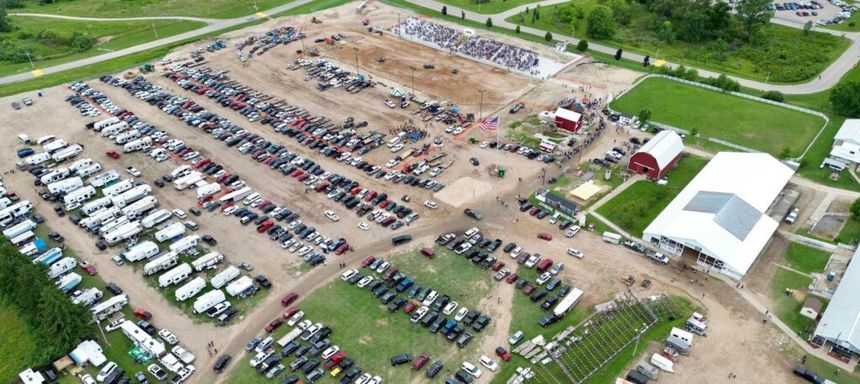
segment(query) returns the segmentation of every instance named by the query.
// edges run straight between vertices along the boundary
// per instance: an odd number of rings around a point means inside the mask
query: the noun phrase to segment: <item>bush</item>
[[[860,82],[852,81],[840,83],[832,89],[829,98],[829,100],[834,110],[840,115],[848,117],[860,117]]]
[[[584,52],[588,50],[588,42],[585,40],[580,40],[577,44],[577,50],[581,52]]]
[[[520,33],[520,26],[518,25],[516,25],[514,32],[518,34]]]
[[[492,28],[493,24],[493,23],[491,18],[488,18],[485,23],[487,28]]]
[[[550,32],[546,32],[545,36],[544,37],[546,41],[552,41],[553,37],[553,36]]]
[[[599,5],[594,7],[588,15],[586,31],[588,35],[598,39],[606,39],[610,38],[614,35],[616,26],[612,9],[605,6]]]
[[[762,96],[762,98],[778,102],[783,102],[784,100],[784,96],[781,92],[777,91],[766,91]]]

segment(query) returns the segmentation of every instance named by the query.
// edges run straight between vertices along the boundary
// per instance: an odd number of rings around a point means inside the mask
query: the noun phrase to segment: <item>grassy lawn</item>
[[[513,8],[523,5],[537,2],[541,0],[441,0],[442,3],[464,9],[470,11],[486,14],[494,14],[506,11]]]
[[[17,375],[20,371],[36,362],[31,361],[31,353],[36,348],[35,341],[30,336],[28,326],[26,322],[18,316],[16,309],[4,301],[0,300],[0,324],[4,325],[0,329],[0,381],[5,382],[12,382],[17,380]]]
[[[189,21],[162,20],[127,22],[85,22],[33,17],[13,17],[9,19],[16,29],[12,32],[0,34],[0,40],[7,40],[5,49],[28,52],[37,68],[43,68],[126,48],[144,43],[155,39],[153,24],[160,38],[171,36],[204,27],[206,23]],[[26,57],[20,57],[14,61],[7,60],[0,54],[0,77],[23,72],[28,72],[32,69]],[[74,32],[81,32],[95,40],[93,47],[82,51],[67,42]]]
[[[822,272],[830,258],[830,252],[821,250],[797,243],[791,242],[789,245],[788,250],[785,256],[788,266],[794,269],[808,273],[813,272]]]
[[[706,164],[708,160],[690,155],[681,158],[676,167],[668,173],[669,181],[668,185],[658,185],[654,182],[642,180],[636,182],[607,203],[597,209],[597,212],[637,237],[641,237],[644,230],[654,219]]]
[[[790,148],[792,156],[799,156],[812,140],[824,122],[816,116],[688,85],[667,79],[654,78],[646,80],[620,98],[612,102],[611,107],[619,111],[636,115],[644,108],[652,109],[652,120],[691,131],[695,129],[704,136],[717,138],[777,155],[786,147]],[[773,140],[777,136],[781,140]]]
[[[856,243],[860,238],[860,221],[853,218],[849,217],[844,224],[842,228],[837,236],[836,241],[842,243],[849,244]]]
[[[382,376],[386,382],[406,383],[424,373],[411,371],[409,366],[391,367],[390,358],[399,353],[410,353],[415,357],[424,353],[430,354],[434,360],[442,360],[448,370],[458,366],[467,358],[473,360],[480,341],[481,333],[462,351],[441,336],[432,334],[424,328],[409,321],[409,316],[401,311],[390,313],[370,291],[337,280],[314,292],[299,305],[306,318],[323,323],[332,329],[331,341],[356,360],[356,364],[364,371]],[[490,271],[479,268],[463,258],[455,255],[446,249],[436,247],[436,258],[429,260],[416,252],[394,255],[390,261],[402,272],[413,278],[421,286],[430,286],[468,308],[475,308],[480,299],[490,292],[494,282]],[[270,381],[257,375],[246,361],[235,362],[240,365],[227,383],[265,383]],[[287,333],[289,329],[285,326],[274,333],[276,339]],[[319,382],[331,383],[336,381],[327,376]],[[364,274],[370,272],[365,269],[360,272]],[[291,357],[284,362],[292,362]]]
[[[576,0],[568,3],[540,8],[539,18],[535,19],[530,15],[515,15],[508,18],[509,22],[588,40],[661,59],[681,64],[761,81],[780,82],[799,82],[813,78],[838,57],[849,45],[847,40],[825,33],[812,33],[805,37],[801,30],[773,24],[764,27],[762,33],[769,37],[764,41],[756,44],[746,43],[725,51],[722,58],[714,53],[711,40],[700,43],[691,43],[679,40],[669,43],[660,39],[650,24],[655,19],[643,4],[630,1],[631,21],[627,26],[619,25],[612,39],[599,40],[586,36],[587,16],[592,8],[600,3],[596,0]],[[583,19],[574,18],[572,22],[562,23],[557,15],[560,9],[574,5],[582,11]]]
[[[10,9],[9,12],[49,13],[76,16],[120,17],[161,16],[175,15],[208,18],[231,18],[245,16],[291,2],[293,0],[237,0],[209,0],[205,1],[189,0],[174,0],[168,1],[146,0],[92,0],[58,1],[51,4],[41,5],[39,0],[23,0],[24,8]]]
[[[799,312],[802,307],[807,291],[807,287],[811,284],[812,279],[806,276],[777,267],[768,287],[768,294],[775,306],[771,311],[775,315],[799,335],[805,338],[808,334],[806,329],[815,325],[815,321],[806,317],[802,316]],[[790,296],[785,294],[786,289],[791,289],[794,293]]]

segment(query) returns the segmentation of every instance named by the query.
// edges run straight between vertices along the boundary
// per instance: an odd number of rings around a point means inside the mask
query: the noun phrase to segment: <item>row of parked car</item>
[[[519,154],[529,159],[536,160],[548,164],[556,161],[556,158],[552,155],[544,153],[536,149],[530,148],[526,146],[513,143],[503,143],[495,141],[488,141],[481,144],[482,148],[496,149],[501,151],[505,151]]]

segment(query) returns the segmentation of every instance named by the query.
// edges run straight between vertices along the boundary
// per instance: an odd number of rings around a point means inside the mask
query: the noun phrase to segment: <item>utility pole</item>
[[[30,64],[32,69],[35,69],[35,67],[33,63],[30,55],[28,50],[25,50],[25,52],[28,58],[28,60]]]
[[[353,47],[355,57],[356,69],[356,75],[357,77],[360,73],[359,68],[358,53],[359,49],[357,47]]]
[[[767,85],[769,81],[769,78],[771,74],[770,70],[767,75],[765,84]]]
[[[156,28],[154,23],[151,24],[155,35],[155,38],[158,39],[158,36]]]
[[[482,120],[483,118],[483,103],[484,93],[488,91],[481,89],[483,90],[479,90],[480,96],[480,103],[479,116],[479,120]]]
[[[410,66],[411,74],[411,82],[412,94],[414,97],[415,93],[414,78],[414,73],[416,69],[414,67]]]

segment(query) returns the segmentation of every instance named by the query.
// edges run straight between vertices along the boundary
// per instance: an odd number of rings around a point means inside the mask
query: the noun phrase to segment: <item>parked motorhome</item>
[[[80,170],[84,169],[93,165],[97,163],[90,158],[86,158],[84,159],[80,159],[72,163],[68,168],[71,172],[77,173]]]
[[[192,260],[192,265],[195,271],[200,272],[207,268],[218,264],[224,260],[224,256],[218,252],[212,252],[200,257],[193,261]]]
[[[115,136],[114,141],[115,143],[121,145],[125,144],[131,141],[139,139],[141,135],[138,129],[131,129],[120,133]]]
[[[186,263],[183,263],[169,270],[158,277],[159,286],[162,288],[165,288],[183,281],[189,277],[192,272],[192,269],[190,265]]]
[[[118,227],[111,232],[107,233],[103,236],[104,241],[109,245],[113,245],[125,240],[129,239],[141,233],[143,229],[138,221],[133,221]]]
[[[72,296],[72,303],[78,305],[82,305],[88,307],[92,305],[103,297],[103,292],[98,289],[94,287],[89,287],[91,288],[86,288],[78,292]]]
[[[181,302],[186,300],[195,296],[199,293],[206,287],[206,283],[204,278],[198,276],[182,286],[175,291],[175,297],[177,301]]]
[[[160,209],[147,215],[141,220],[141,224],[146,228],[151,228],[160,223],[166,220],[172,216],[172,214],[169,210],[165,209]]]
[[[28,243],[23,246],[18,248],[18,251],[25,256],[32,257],[38,253],[46,250],[48,246],[44,240],[40,238],[35,238],[34,240]]]
[[[146,136],[141,138],[131,141],[127,143],[123,146],[123,153],[129,153],[150,148],[152,145],[152,137]]]
[[[109,126],[120,122],[119,118],[115,116],[93,123],[93,129],[97,131],[101,131],[104,128]]]
[[[255,287],[253,280],[247,276],[243,276],[238,279],[232,282],[227,285],[226,290],[228,294],[233,297],[240,296],[240,297],[244,296],[254,289]]]
[[[0,210],[4,209],[12,205],[12,200],[6,197],[2,197],[1,199],[0,197]]]
[[[69,193],[79,188],[83,187],[83,180],[79,177],[76,176],[47,184],[48,192],[54,195],[64,195]]]
[[[178,255],[174,252],[167,252],[155,258],[146,264],[144,266],[143,274],[146,276],[152,275],[166,269],[171,267],[177,264],[178,259]]]
[[[217,289],[221,288],[231,281],[236,278],[240,275],[240,270],[236,267],[231,265],[211,278],[210,283],[213,287]]]
[[[158,200],[153,196],[145,196],[139,200],[121,209],[122,212],[131,219],[137,218],[143,215],[147,211],[153,208],[158,206]]]
[[[28,230],[10,239],[9,240],[13,246],[18,247],[23,245],[29,242],[35,238],[34,232]]]
[[[203,313],[212,307],[226,300],[224,293],[220,289],[216,289],[208,292],[201,296],[196,299],[193,305],[193,313]]]
[[[74,157],[81,153],[83,149],[83,147],[77,144],[69,146],[58,151],[53,153],[51,157],[53,161],[57,162],[61,162]]]
[[[129,190],[134,187],[134,183],[132,179],[126,179],[117,183],[104,188],[102,191],[104,195],[110,197],[114,197],[119,195]]]
[[[613,244],[619,244],[622,242],[623,238],[622,236],[616,233],[610,232],[607,231],[602,234],[602,237],[603,241]]]
[[[93,198],[96,194],[96,190],[91,186],[87,186],[75,190],[65,195],[63,199],[67,212],[81,206],[84,203]]]
[[[67,147],[69,143],[62,139],[57,138],[41,146],[43,150],[49,153],[53,153]]]
[[[562,317],[568,312],[582,299],[583,291],[577,288],[573,288],[556,306],[553,310],[554,315],[557,317]]]
[[[42,153],[37,153],[29,156],[24,159],[24,162],[28,165],[33,166],[41,164],[51,159],[51,155],[46,152],[40,152]]]
[[[170,250],[177,253],[182,253],[196,248],[200,237],[196,235],[191,235],[178,240],[174,243],[169,246]]]
[[[110,197],[102,197],[86,203],[82,207],[80,212],[84,215],[89,216],[107,207],[111,206],[112,203]]]
[[[126,295],[118,295],[112,297],[105,301],[95,305],[90,309],[93,317],[99,320],[104,320],[122,309],[122,307],[128,303],[128,299]]]
[[[113,231],[123,225],[129,223],[129,218],[125,216],[120,214],[120,215],[112,219],[107,220],[101,224],[98,228],[97,232],[100,237],[103,237],[107,234]]]
[[[3,230],[2,235],[9,239],[13,238],[28,231],[35,229],[37,225],[34,221],[27,219],[7,229]]]
[[[50,265],[54,263],[59,260],[62,256],[62,250],[56,247],[48,250],[37,256],[33,261],[34,264]]]
[[[129,248],[121,254],[125,259],[130,262],[134,262],[147,259],[154,256],[159,253],[159,248],[154,242],[150,241],[143,241]]]
[[[71,272],[60,277],[55,283],[60,291],[64,293],[68,293],[82,281],[82,276],[74,272]]]
[[[94,187],[99,188],[103,187],[109,184],[114,181],[119,179],[119,173],[114,170],[109,170],[94,176],[89,179],[89,183]]]
[[[7,227],[16,219],[27,215],[31,212],[32,208],[32,204],[29,200],[24,200],[16,203],[4,209],[0,210],[0,227]]]
[[[122,208],[150,194],[152,190],[150,186],[146,184],[142,184],[132,188],[118,195],[112,197],[113,205]]]
[[[39,180],[42,185],[46,185],[62,180],[66,178],[71,174],[68,168],[61,167],[41,176]]]
[[[81,177],[86,177],[96,173],[102,170],[102,168],[101,164],[97,163],[94,164],[86,168],[80,170],[76,172],[77,175]]]
[[[59,276],[68,272],[77,266],[77,262],[74,258],[70,257],[65,257],[54,263],[49,266],[48,271],[48,278],[53,279]]]
[[[173,180],[175,180],[184,176],[192,172],[192,167],[189,165],[183,165],[176,168],[169,173],[169,177]]]
[[[155,239],[160,242],[162,242],[176,238],[180,236],[184,235],[187,229],[182,223],[178,222],[174,222],[166,226],[160,230],[155,233]]]
[[[177,190],[183,190],[190,186],[195,184],[203,179],[203,174],[195,171],[188,174],[179,178],[174,180],[173,183]]]
[[[88,217],[81,220],[78,224],[83,227],[90,231],[93,231],[100,227],[102,224],[121,216],[121,211],[116,207],[107,207],[92,214]]]
[[[101,135],[105,137],[110,137],[115,136],[124,130],[129,126],[127,122],[121,121],[114,124],[105,127],[101,129]]]

